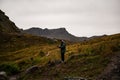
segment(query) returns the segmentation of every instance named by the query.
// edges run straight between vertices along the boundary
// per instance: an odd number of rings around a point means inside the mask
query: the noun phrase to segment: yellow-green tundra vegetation
[[[61,63],[57,64],[56,65],[57,61],[60,61],[60,50],[58,47],[60,43],[59,40],[55,40],[49,39],[42,37],[30,36],[32,35],[24,34],[19,35],[17,34],[9,34],[9,36],[5,38],[6,39],[0,41],[0,70],[4,70],[6,71],[8,75],[13,75],[19,73],[20,77],[18,78],[21,80],[61,80],[65,78],[66,77],[83,77],[85,78],[94,80],[105,68],[110,61],[111,57],[115,55],[117,53],[115,52],[120,52],[120,34],[117,34],[108,36],[104,36],[99,38],[93,39],[86,41],[75,43],[66,41],[67,47],[65,57],[65,63]],[[35,71],[31,74],[25,74],[26,69],[34,65],[35,65],[36,65],[40,67],[40,69],[36,71]],[[48,65],[52,63],[54,64],[50,65]]]

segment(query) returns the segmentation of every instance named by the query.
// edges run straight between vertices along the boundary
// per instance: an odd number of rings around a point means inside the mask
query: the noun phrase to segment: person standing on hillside
[[[61,39],[61,43],[59,47],[61,50],[61,61],[64,62],[64,55],[66,51],[66,45],[64,41],[62,40]]]

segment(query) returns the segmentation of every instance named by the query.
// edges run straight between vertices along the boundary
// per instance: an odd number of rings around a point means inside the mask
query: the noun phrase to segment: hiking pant
[[[64,63],[64,54],[66,53],[61,53],[61,59]]]

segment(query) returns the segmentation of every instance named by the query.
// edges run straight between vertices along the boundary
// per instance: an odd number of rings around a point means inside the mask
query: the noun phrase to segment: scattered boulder
[[[2,71],[0,73],[0,80],[8,80],[8,78],[6,72]]]
[[[31,74],[38,70],[39,70],[40,67],[38,66],[33,66],[29,68],[24,72],[27,74]]]

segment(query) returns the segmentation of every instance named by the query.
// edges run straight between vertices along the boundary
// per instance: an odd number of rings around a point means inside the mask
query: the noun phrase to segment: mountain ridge
[[[87,37],[77,37],[71,34],[64,28],[51,29],[45,28],[45,29],[34,27],[21,31],[24,33],[26,33],[34,35],[41,36],[54,39],[54,38],[57,39],[69,40],[70,41],[77,42],[87,40]]]

